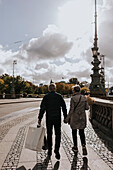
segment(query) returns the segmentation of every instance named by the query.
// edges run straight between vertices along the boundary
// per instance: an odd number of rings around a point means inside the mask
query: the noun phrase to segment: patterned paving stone
[[[16,169],[17,166],[19,161],[20,156],[23,146],[24,141],[25,139],[26,127],[21,127],[18,132],[16,137],[10,150],[2,166],[2,169],[0,170],[4,170],[9,168],[12,169]]]
[[[18,165],[21,153],[24,143],[27,130],[27,126],[31,125],[32,124],[36,123],[36,120],[35,120],[31,121],[32,122],[26,124],[26,126],[20,128],[13,143],[9,152],[2,166],[1,170],[5,170],[9,169],[12,170],[16,170],[16,169]]]
[[[39,170],[37,169],[42,170],[52,170],[53,169],[52,166],[52,162],[50,158],[49,160],[49,157],[47,155],[47,151],[43,151],[41,152],[37,152],[36,156],[37,162],[38,163],[34,166],[33,170]]]
[[[31,113],[31,114],[22,116],[12,120],[7,123],[6,123],[2,125],[0,125],[0,142],[1,142],[11,128],[16,125],[23,122],[32,117],[37,114]]]
[[[78,170],[76,169],[80,170],[79,169],[83,170],[81,169],[87,170],[85,169],[90,170],[91,170],[88,165],[88,162],[87,157],[83,157],[83,159],[79,152],[77,152],[79,153],[75,155],[72,150],[73,145],[71,140],[63,130],[62,135],[62,145],[64,149],[69,161],[70,161],[71,165],[71,170],[76,170],[74,169]]]
[[[110,168],[113,169],[113,147],[110,143],[103,139],[99,137],[89,122],[88,125],[89,126],[85,129],[87,144],[91,146],[91,147]],[[25,126],[20,128],[15,139],[11,148],[2,166],[2,169],[0,170],[8,170],[8,169],[12,170],[16,170],[19,161],[25,138],[27,126],[31,124],[36,122],[38,120],[33,120],[35,121],[31,122]],[[79,151],[77,155],[74,155],[74,154],[71,148],[72,148],[73,145],[71,140],[68,136],[65,131],[62,131],[62,139],[61,144],[69,161],[71,165],[71,170],[79,169],[84,170],[88,170],[92,169],[88,166],[88,162],[87,157],[82,157]],[[47,156],[47,151],[44,151],[36,153],[36,159],[37,163],[36,164],[33,168],[33,170],[37,170],[37,169],[41,170],[45,170],[45,169],[49,170],[53,170],[52,160],[49,160]],[[30,113],[32,114],[22,116],[0,126],[0,141],[3,139],[8,132],[10,128],[20,123],[25,121],[31,117],[34,117],[34,113]],[[59,165],[54,165],[57,166]]]
[[[87,144],[91,146],[93,149],[100,157],[112,170],[113,168],[113,148],[112,144],[103,138],[102,140],[102,134],[100,134],[101,138],[97,135],[95,131],[92,127],[89,121],[88,127],[85,129],[86,137]],[[101,131],[100,133],[98,129],[98,134],[101,133]]]

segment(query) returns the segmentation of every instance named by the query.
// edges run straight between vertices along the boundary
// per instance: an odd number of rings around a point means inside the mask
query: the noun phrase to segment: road
[[[32,111],[37,111],[37,115],[38,114],[38,110],[40,107],[40,102],[42,101],[36,101],[38,102],[34,101],[36,102],[32,102],[20,103],[8,104],[0,105],[0,123],[4,121],[5,120],[9,121],[8,120],[9,118],[13,118],[18,116],[22,116],[28,114]]]
[[[16,103],[6,104],[0,105],[0,124],[5,121],[8,121],[10,117],[11,120],[12,119],[20,116],[27,115],[34,111],[35,115],[37,111],[37,115],[38,113],[39,108],[40,110],[40,106],[41,100],[37,101],[31,102],[29,102]],[[70,108],[68,107],[69,105],[69,100],[71,99],[64,99],[66,100],[67,108]]]

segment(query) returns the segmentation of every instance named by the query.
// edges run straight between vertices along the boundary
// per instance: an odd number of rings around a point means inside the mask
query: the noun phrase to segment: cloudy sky
[[[67,81],[73,77],[77,77],[80,82],[85,80],[90,83],[91,80],[90,75],[92,72],[91,67],[92,69],[91,61],[93,60],[92,55],[91,48],[93,47],[94,37],[94,0],[26,0],[0,0],[0,75],[6,73],[12,76],[13,68],[13,61],[17,59],[17,63],[14,67],[15,72],[15,76],[19,75],[25,79],[37,84],[41,83],[48,84],[52,78],[53,82],[60,81],[64,78],[63,80]],[[113,77],[112,79],[113,71],[113,64],[112,60],[113,54],[112,46],[113,42],[113,0],[97,0],[98,22],[98,42],[99,52],[105,56],[105,64],[106,86],[109,82],[113,84]]]

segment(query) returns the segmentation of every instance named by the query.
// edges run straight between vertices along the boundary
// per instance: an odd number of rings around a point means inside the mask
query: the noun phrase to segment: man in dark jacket
[[[53,83],[49,85],[49,93],[45,95],[42,101],[40,106],[40,110],[38,118],[38,123],[41,124],[41,121],[43,117],[44,112],[46,111],[46,121],[47,133],[48,149],[48,156],[51,156],[52,154],[52,133],[53,127],[54,125],[55,135],[55,147],[54,151],[55,153],[55,157],[58,159],[60,159],[59,148],[60,148],[61,136],[61,107],[63,112],[64,117],[64,121],[67,116],[67,111],[65,102],[61,95],[55,92],[56,91],[56,87]]]

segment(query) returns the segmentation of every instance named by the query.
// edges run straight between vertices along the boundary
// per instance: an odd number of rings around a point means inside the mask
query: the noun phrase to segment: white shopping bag
[[[42,148],[43,144],[44,146],[44,142],[45,128],[42,126],[38,128],[34,127],[29,127],[25,143],[25,148],[27,148],[34,151],[39,151],[40,152]]]

